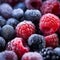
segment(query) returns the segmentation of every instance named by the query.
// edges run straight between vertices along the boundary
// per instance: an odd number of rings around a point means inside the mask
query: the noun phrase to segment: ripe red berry
[[[25,0],[25,3],[28,9],[40,9],[42,2],[42,0]]]
[[[46,43],[46,47],[53,47],[54,48],[58,46],[59,44],[59,40],[57,34],[52,34],[50,35],[49,35],[45,37]]]
[[[57,0],[47,0],[45,1],[44,1],[42,5],[41,10],[43,14],[50,13],[57,14],[55,15],[60,15],[60,2]]]
[[[33,23],[29,21],[24,21],[22,22],[17,25],[16,30],[17,36],[21,37],[25,39],[26,39],[31,35],[35,33],[35,27]]]
[[[59,18],[53,14],[49,13],[44,15],[43,15],[40,20],[39,27],[42,32],[46,35],[52,34],[56,32],[58,30],[59,26]]]
[[[11,52],[11,50],[15,52],[19,58],[21,58],[23,54],[29,51],[29,49],[28,48],[24,46],[22,40],[24,39],[20,38],[16,37],[16,38],[12,40],[9,42],[8,42],[7,46],[7,50],[10,50]]]

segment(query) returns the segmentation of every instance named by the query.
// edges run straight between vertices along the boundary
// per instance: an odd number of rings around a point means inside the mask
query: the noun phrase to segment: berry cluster
[[[0,60],[60,60],[60,0],[0,0]]]

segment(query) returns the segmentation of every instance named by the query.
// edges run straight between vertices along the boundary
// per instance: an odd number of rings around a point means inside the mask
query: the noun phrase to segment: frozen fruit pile
[[[60,0],[0,0],[0,60],[60,60]]]

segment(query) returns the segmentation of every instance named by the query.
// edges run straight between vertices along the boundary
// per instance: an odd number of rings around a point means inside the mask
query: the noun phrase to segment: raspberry
[[[43,60],[43,58],[39,53],[35,52],[30,52],[26,53],[23,55],[21,60]]]
[[[59,44],[59,40],[57,34],[52,34],[50,35],[45,37],[46,43],[46,47],[53,47],[54,48],[58,46]]]
[[[25,39],[26,39],[31,35],[35,33],[35,27],[33,23],[29,21],[24,21],[22,22],[17,25],[16,30],[17,36],[21,37]]]
[[[8,42],[7,49],[7,50],[11,50],[15,52],[19,58],[21,58],[23,54],[29,51],[29,49],[28,48],[23,46],[23,42],[21,41],[24,39],[20,38],[17,37],[12,40],[13,41]]]
[[[49,13],[44,15],[43,15],[40,20],[39,27],[42,32],[46,35],[52,34],[56,32],[58,30],[59,26],[59,18],[53,14]]]
[[[42,3],[42,0],[25,0],[25,3],[28,9],[39,9],[39,11]]]
[[[42,5],[41,10],[43,14],[50,13],[57,14],[55,15],[60,15],[60,4],[58,0],[47,0],[45,1],[44,1]]]

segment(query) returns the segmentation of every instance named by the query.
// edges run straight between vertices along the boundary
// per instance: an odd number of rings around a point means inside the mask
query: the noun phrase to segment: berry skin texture
[[[3,51],[5,52],[1,52],[0,55],[0,60],[18,60],[17,55],[12,51]]]
[[[4,38],[2,37],[0,37],[0,52],[4,50],[5,48],[5,43],[6,43]]]
[[[7,20],[6,24],[9,25],[13,26],[15,28],[19,22],[19,21],[14,18],[11,18]]]
[[[34,51],[39,51],[43,48],[45,47],[45,38],[41,35],[36,34],[32,34],[28,39],[28,44],[31,50]]]
[[[58,46],[59,44],[59,40],[57,34],[52,34],[50,35],[49,35],[45,37],[46,43],[46,47],[50,47],[54,48]]]
[[[47,0],[45,1],[44,1],[41,8],[41,12],[44,14],[48,13],[52,13],[58,15],[60,15],[60,2],[57,0]]]
[[[34,24],[30,21],[23,21],[19,23],[16,28],[16,33],[18,37],[21,37],[27,40],[29,37],[31,35],[35,33],[35,28]]]
[[[24,39],[20,38],[17,37],[15,38],[9,42],[8,42],[7,46],[7,50],[14,51],[17,55],[20,59],[21,58],[23,54],[29,51],[29,49],[28,48],[24,46],[22,40]]]
[[[40,30],[46,35],[49,35],[55,33],[59,28],[59,18],[53,14],[49,13],[48,13],[44,15],[43,15],[40,20],[39,25]]]
[[[33,22],[39,21],[41,16],[41,12],[38,10],[34,10],[30,9],[32,10],[26,10],[25,15],[25,19],[28,20],[32,21]]]
[[[24,13],[22,9],[18,8],[19,9],[15,9],[12,11],[12,15],[13,17],[18,19],[23,17]]]
[[[15,31],[13,27],[9,25],[4,25],[1,29],[1,36],[4,37],[5,41],[6,39],[6,42],[12,39],[15,35]]]
[[[5,25],[6,24],[6,20],[1,16],[0,17],[0,25],[1,27]]]
[[[0,12],[2,15],[3,16],[6,18],[7,18],[11,17],[13,9],[12,8],[9,4],[5,3],[4,3],[2,4],[1,4],[0,8]]]
[[[25,0],[26,7],[29,9],[39,9],[39,11],[42,3],[42,0]]]
[[[43,58],[39,53],[35,52],[30,52],[26,53],[23,55],[21,60],[43,60]]]

